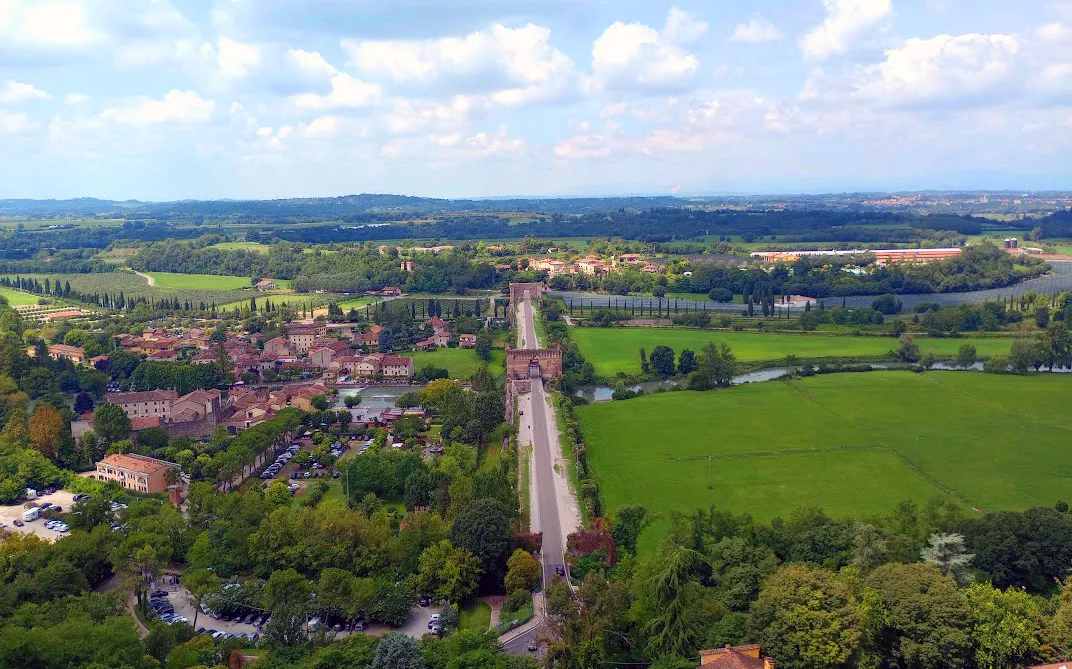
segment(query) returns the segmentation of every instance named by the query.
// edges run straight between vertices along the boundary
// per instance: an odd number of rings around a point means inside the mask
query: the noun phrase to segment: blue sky
[[[93,197],[155,199],[323,196],[370,191],[439,196],[817,192],[935,188],[1072,189],[1072,1],[948,0],[474,0],[0,0],[0,197]]]

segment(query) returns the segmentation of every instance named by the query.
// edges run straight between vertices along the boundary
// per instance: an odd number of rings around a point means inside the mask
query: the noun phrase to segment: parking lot
[[[23,512],[26,510],[22,502],[12,505],[0,507],[0,520],[4,525],[3,531],[31,533],[49,541],[55,541],[65,535],[61,533],[44,527],[45,519],[41,518],[34,521],[25,522],[23,527],[16,526],[14,522],[17,518],[21,522]],[[36,500],[31,500],[34,504],[39,505],[46,502],[60,506],[63,514],[69,513],[73,505],[73,493],[61,490],[51,494],[39,496]]]

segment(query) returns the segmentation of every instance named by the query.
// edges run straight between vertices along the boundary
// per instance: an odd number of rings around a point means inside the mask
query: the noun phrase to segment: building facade
[[[128,489],[145,493],[158,493],[167,490],[167,470],[178,469],[178,465],[158,459],[132,454],[113,454],[96,463],[97,480],[114,481]]]

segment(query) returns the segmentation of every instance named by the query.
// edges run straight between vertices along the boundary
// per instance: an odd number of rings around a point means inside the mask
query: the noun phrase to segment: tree
[[[361,396],[356,394],[347,395],[344,399],[344,403],[347,408],[352,408],[361,404],[362,400]]]
[[[650,373],[650,368],[645,348],[641,347],[639,350],[640,359],[641,363],[641,370],[644,375]]]
[[[265,608],[271,611],[271,618],[267,626],[265,635],[270,646],[278,648],[297,646],[306,643],[305,625],[308,613],[311,591],[309,582],[293,569],[272,572],[265,586],[263,604]]]
[[[1037,326],[1041,329],[1046,328],[1050,322],[1051,318],[1051,312],[1049,307],[1042,305],[1035,310],[1034,317]]]
[[[702,590],[699,580],[705,564],[703,555],[691,549],[666,543],[657,560],[649,563],[650,572],[638,572],[637,577],[641,587],[640,600],[646,618],[644,628],[648,635],[647,653],[653,657],[668,655],[684,658],[692,656],[701,645],[704,623],[699,613]]]
[[[970,344],[964,344],[959,347],[955,362],[958,367],[965,368],[971,367],[976,361],[978,357],[976,348]]]
[[[886,315],[891,315],[899,313],[902,309],[902,302],[898,300],[892,295],[888,294],[874,298],[871,305],[872,309]]]
[[[426,665],[423,655],[417,641],[397,632],[389,632],[382,637],[377,647],[375,656],[370,669],[425,669]]]
[[[649,359],[651,369],[657,374],[665,378],[673,375],[675,371],[675,357],[673,349],[664,345],[659,345],[654,348]]]
[[[912,363],[920,361],[920,352],[918,346],[909,335],[905,335],[900,338],[899,346],[895,354],[897,361]]]
[[[1062,321],[1052,321],[1045,330],[1039,333],[1038,340],[1042,360],[1052,373],[1054,366],[1064,367],[1072,363],[1072,337],[1069,332],[1068,326]]]
[[[698,365],[695,353],[689,349],[683,349],[679,355],[678,364],[678,370],[680,374],[687,375],[696,370]]]
[[[827,570],[800,565],[788,565],[780,568],[765,582],[752,610],[750,626],[764,653],[774,657],[777,667],[792,669],[831,669],[845,665],[859,647],[862,635],[862,625],[855,600],[847,586]]]
[[[280,507],[289,506],[292,500],[292,496],[286,482],[282,480],[276,480],[271,483],[265,496],[267,501],[274,507]]]
[[[36,449],[48,458],[53,459],[57,457],[65,426],[65,421],[61,414],[50,404],[40,401],[36,406],[29,422],[29,432],[31,441]]]
[[[1041,367],[1045,363],[1045,358],[1040,346],[1037,342],[1023,339],[1013,341],[1008,358],[1011,369],[1014,373],[1021,374],[1025,373],[1028,369]]]
[[[630,504],[619,507],[615,513],[611,527],[611,533],[618,547],[634,555],[636,554],[638,539],[641,533],[651,522],[648,511],[644,506],[637,504]]]
[[[990,584],[974,583],[966,589],[965,594],[970,608],[972,621],[972,637],[975,642],[975,666],[981,669],[999,669],[1016,666],[1025,666],[1038,658],[1041,612],[1033,599],[1026,593],[1013,588],[1003,591],[993,588]]]
[[[512,537],[508,512],[499,501],[491,499],[479,499],[462,510],[456,519],[450,535],[451,542],[454,546],[468,550],[480,559],[486,572],[492,573],[498,571],[512,544]]]
[[[968,571],[968,567],[974,556],[966,552],[964,545],[964,536],[957,534],[947,534],[935,533],[929,537],[927,546],[922,549],[921,554],[923,561],[936,567],[944,575],[952,577],[958,584],[965,585],[971,581],[971,575]]]
[[[940,669],[969,666],[973,648],[970,632],[970,612],[967,601],[957,588],[955,582],[930,565],[891,563],[878,568],[867,578],[866,585],[875,591],[877,611],[881,626],[874,638],[875,650],[883,659],[883,666],[923,669]]]
[[[1065,578],[1062,582],[1062,586],[1058,600],[1057,608],[1054,615],[1051,634],[1053,642],[1057,647],[1065,649],[1072,648],[1072,578]]]
[[[107,443],[112,443],[126,439],[130,436],[131,426],[130,419],[120,406],[111,404],[104,404],[97,407],[94,413],[94,429],[97,437]]]
[[[732,384],[732,380],[736,372],[736,359],[729,346],[724,343],[717,345],[713,342],[708,342],[704,347],[699,357],[699,366],[694,374],[702,378],[711,387],[726,387]],[[693,382],[690,378],[690,389]]]
[[[323,395],[316,395],[310,399],[310,403],[315,410],[323,412],[331,407],[331,402]]]
[[[866,573],[877,566],[883,561],[886,548],[885,542],[875,526],[865,523],[861,523],[856,526],[854,540],[854,547],[852,564],[862,572]]]
[[[208,569],[194,568],[185,571],[182,577],[182,584],[192,596],[194,607],[194,618],[190,626],[197,629],[197,620],[201,605],[205,598],[219,589],[220,585],[220,577]]]
[[[492,340],[491,335],[483,331],[477,335],[474,349],[480,359],[486,362],[490,359],[492,347]]]
[[[76,414],[80,414],[93,409],[94,405],[92,397],[87,393],[83,392],[79,392],[75,397],[74,405],[73,409]]]
[[[475,592],[483,571],[479,559],[467,550],[453,547],[449,541],[444,540],[425,549],[419,561],[418,582],[420,589],[424,592],[433,594],[449,602],[459,603],[464,602],[471,598]]]
[[[539,585],[541,577],[541,566],[534,556],[518,547],[510,557],[507,563],[507,573],[505,579],[505,589],[508,594],[518,590],[529,592],[535,591]]]

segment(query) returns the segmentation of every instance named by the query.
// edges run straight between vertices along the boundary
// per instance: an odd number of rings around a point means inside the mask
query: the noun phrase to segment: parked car
[[[436,613],[431,615],[428,624],[428,629],[432,629],[438,625],[440,618],[440,614]]]
[[[13,520],[13,524],[17,527],[22,527],[24,526],[24,522],[18,519],[14,519],[16,520]]]
[[[82,501],[87,501],[93,498],[91,495],[84,493],[80,493],[73,496],[73,501],[77,502]]]

